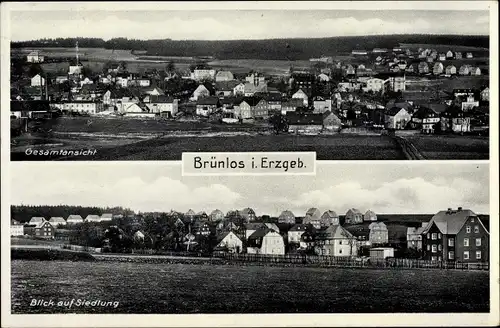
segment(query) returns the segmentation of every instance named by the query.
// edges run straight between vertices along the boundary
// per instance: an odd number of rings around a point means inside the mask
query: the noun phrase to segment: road
[[[426,159],[424,157],[412,143],[406,139],[402,137],[396,136],[396,140],[400,146],[405,156],[408,160],[422,160]]]

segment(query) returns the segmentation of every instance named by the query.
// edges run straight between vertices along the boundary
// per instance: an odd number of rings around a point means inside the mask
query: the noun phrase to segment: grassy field
[[[434,49],[439,52],[445,52],[449,50],[454,51],[472,51],[470,52],[479,51],[484,51],[488,52],[489,50],[490,49],[479,47],[465,46],[457,45],[435,44],[427,44],[405,43],[400,43],[400,47],[408,48],[413,49],[423,48],[424,49],[428,48],[430,49]]]
[[[256,70],[268,74],[287,74],[289,71],[291,65],[296,69],[307,69],[311,67],[311,63],[308,61],[300,61],[278,60],[270,60],[248,59],[232,59],[228,60],[218,60],[207,63],[217,69],[227,69],[236,73],[247,72],[250,70]]]
[[[152,264],[96,262],[29,261],[13,260],[11,266],[12,313],[126,313],[131,314],[204,313],[353,313],[400,312],[489,312],[489,285],[488,272],[472,272],[437,270],[417,270],[413,271],[265,267],[255,266],[244,267],[234,266],[169,264]],[[73,299],[119,301],[117,307],[31,307],[29,302],[34,298],[67,301]]]
[[[426,159],[445,160],[457,159],[461,160],[480,159],[489,159],[489,139],[486,137],[462,136],[456,135],[419,135],[415,136],[407,137],[408,140],[413,143]]]

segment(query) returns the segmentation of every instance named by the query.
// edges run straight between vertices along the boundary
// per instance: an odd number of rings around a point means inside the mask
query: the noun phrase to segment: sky
[[[168,11],[162,10],[150,11],[80,11],[76,10],[40,11],[11,11],[11,41],[22,41],[43,38],[70,37],[95,37],[107,40],[114,37],[123,37],[139,39],[216,40],[287,38],[398,34],[454,34],[489,35],[489,11],[473,10],[448,10],[302,10],[184,10]]]
[[[470,209],[479,214],[489,214],[489,165],[482,163],[428,163],[394,164],[368,161],[329,164],[318,162],[316,176],[231,176],[181,177],[181,163],[157,162],[92,162],[52,163],[48,165],[39,165],[39,163],[21,162],[11,167],[11,205],[50,205],[121,206],[144,212],[174,210],[184,212],[190,209],[209,213],[216,208],[226,212],[232,209],[252,208],[260,215],[278,216],[283,210],[290,210],[297,216],[303,216],[310,207],[318,207],[320,211],[333,210],[342,215],[353,206],[363,211],[370,209],[377,213],[394,214],[433,214],[442,209],[461,207]]]

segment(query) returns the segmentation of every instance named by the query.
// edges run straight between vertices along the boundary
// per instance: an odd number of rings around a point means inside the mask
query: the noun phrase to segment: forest
[[[122,38],[114,38],[107,41],[97,38],[65,38],[45,39],[15,42],[10,43],[12,48],[58,47],[68,48],[74,47],[77,40],[80,48],[100,48],[122,50],[146,51],[146,55],[153,56],[171,56],[196,57],[209,56],[219,59],[255,59],[278,60],[302,60],[323,55],[339,55],[349,53],[354,49],[392,48],[402,43],[445,45],[467,46],[483,48],[489,48],[489,36],[453,35],[384,35],[382,36],[352,36],[346,37],[312,38],[271,39],[263,40],[212,40],[208,41],[194,40],[173,40],[169,39],[151,40],[142,40]]]
[[[28,205],[11,205],[11,218],[22,223],[28,222],[33,217],[44,217],[47,221],[52,217],[61,217],[65,219],[70,215],[80,215],[83,219],[88,215],[98,215],[100,216],[104,213],[109,213],[127,215],[135,213],[132,210],[120,207],[87,207],[79,206],[59,205],[55,206],[45,205],[32,206]]]

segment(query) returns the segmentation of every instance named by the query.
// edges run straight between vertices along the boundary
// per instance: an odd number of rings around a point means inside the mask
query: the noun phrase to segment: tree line
[[[161,39],[157,40],[142,40],[123,38],[114,38],[107,41],[97,38],[65,38],[45,39],[15,42],[10,43],[12,48],[40,47],[74,47],[77,40],[80,48],[103,48],[107,49],[145,51],[147,55],[156,56],[212,56],[219,59],[257,59],[280,60],[294,60],[307,59],[327,54],[332,55],[344,53],[349,53],[354,49],[392,48],[402,43],[450,45],[489,48],[489,36],[455,35],[384,35],[382,36],[358,36],[319,38],[303,38],[256,40],[222,40],[214,41]]]
[[[59,205],[56,206],[44,205],[33,206],[29,205],[11,205],[11,218],[22,223],[28,222],[33,217],[44,217],[47,221],[52,217],[62,217],[66,220],[69,215],[80,215],[84,220],[87,215],[101,215],[105,213],[109,213],[127,215],[134,214],[133,210],[121,207],[87,207],[81,206]]]

